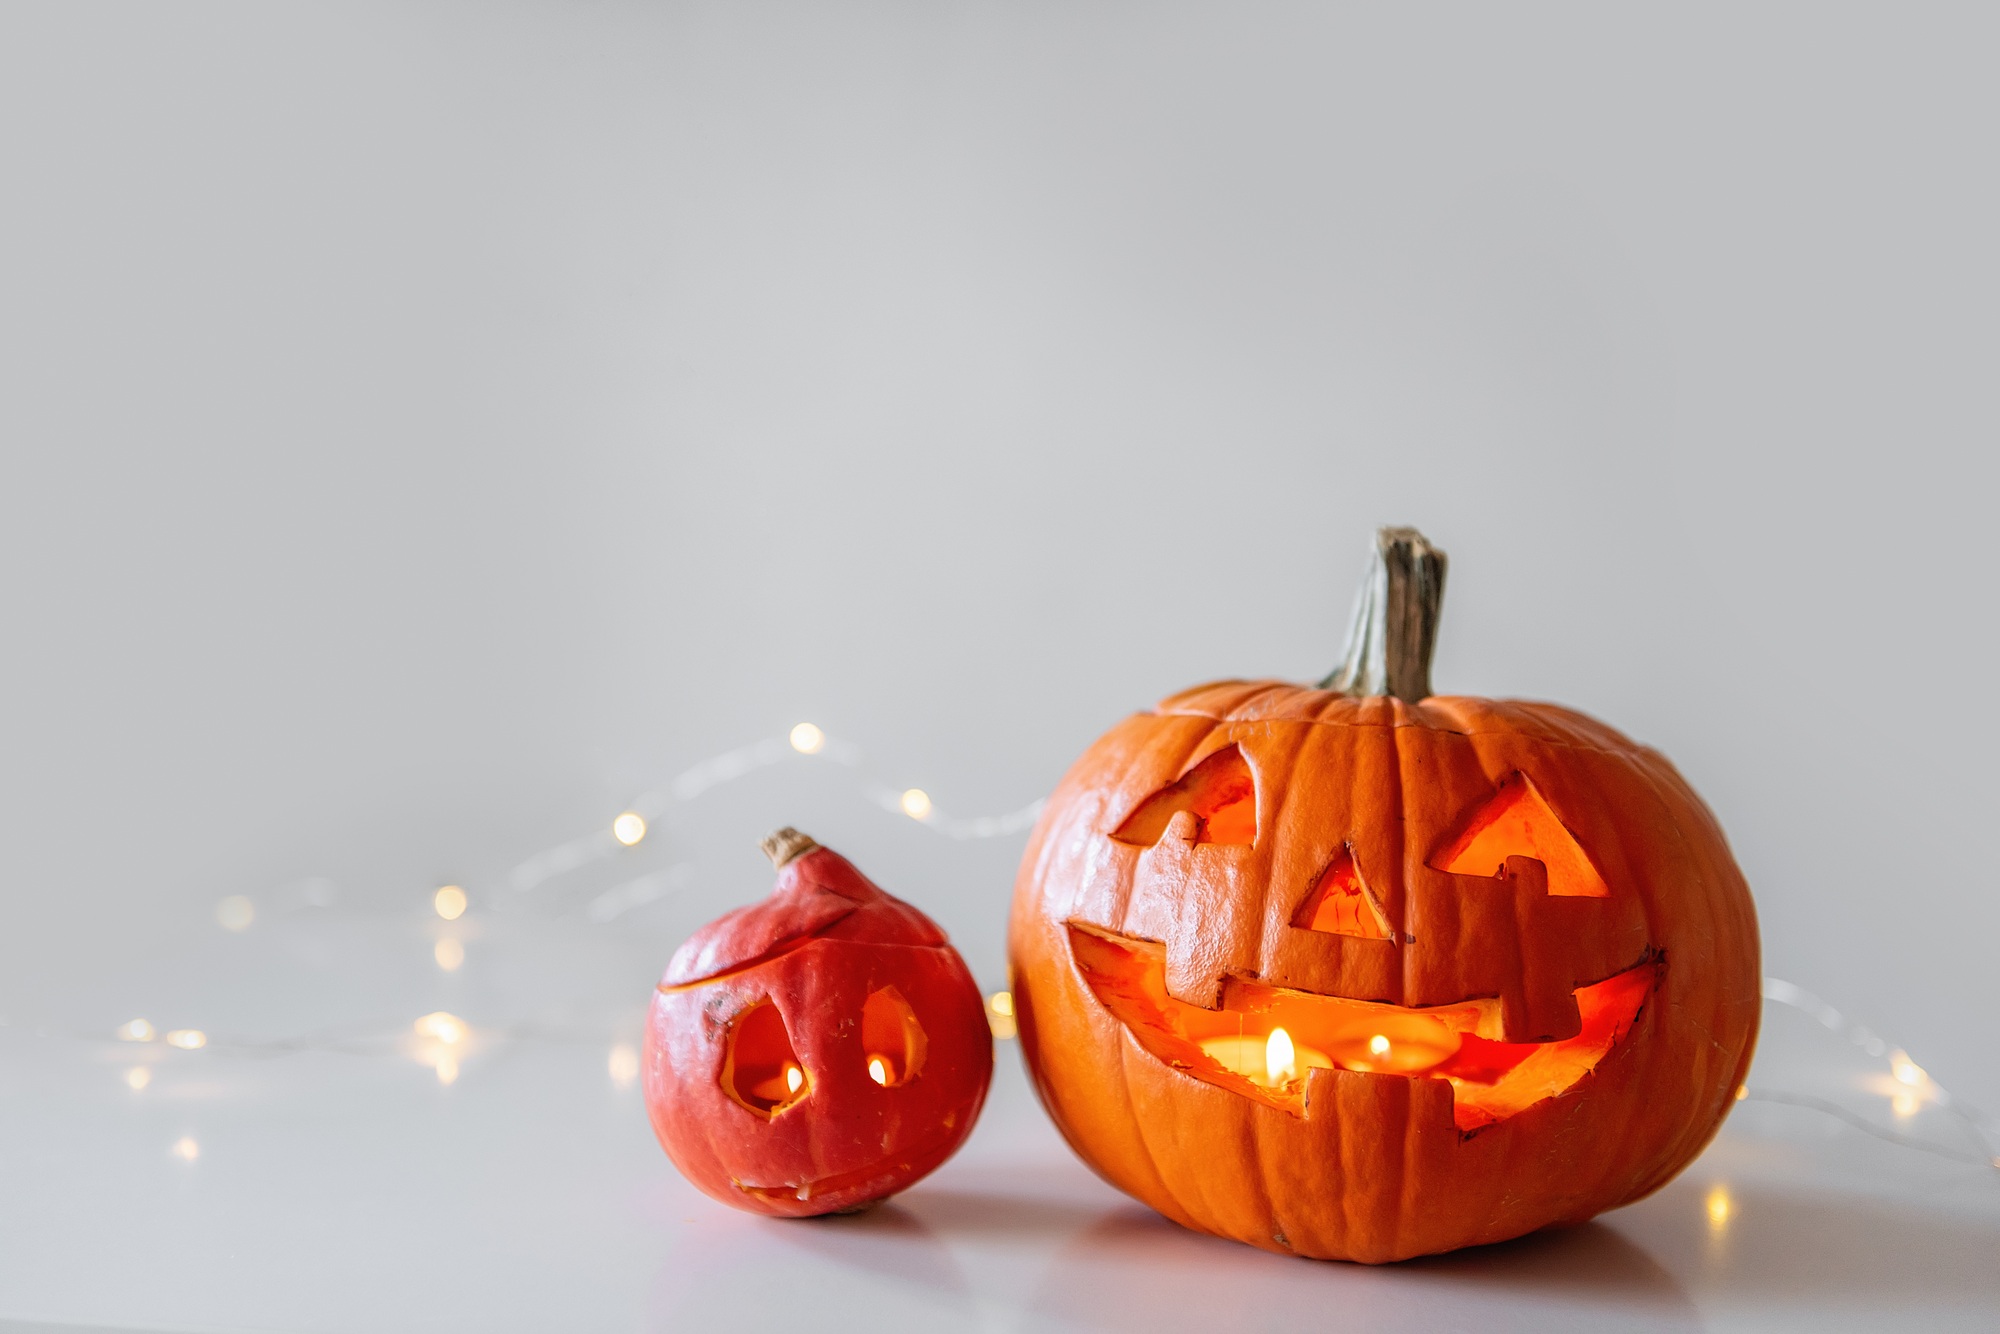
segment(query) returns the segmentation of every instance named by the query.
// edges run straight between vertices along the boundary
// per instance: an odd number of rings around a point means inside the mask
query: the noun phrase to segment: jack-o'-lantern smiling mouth
[[[1448,1080],[1453,1090],[1453,1120],[1462,1133],[1476,1130],[1566,1091],[1588,1075],[1628,1033],[1655,987],[1660,964],[1653,958],[1573,992],[1582,1022],[1577,1035],[1557,1041],[1512,1043],[1481,1035],[1500,1032],[1500,1002],[1489,998],[1435,1007],[1413,1008],[1290,989],[1232,977],[1224,984],[1221,1007],[1212,1011],[1174,998],[1166,990],[1165,945],[1073,920],[1067,923],[1071,954],[1092,993],[1151,1056],[1198,1079],[1299,1117],[1309,1116],[1308,1077],[1315,1066],[1379,1075]]]

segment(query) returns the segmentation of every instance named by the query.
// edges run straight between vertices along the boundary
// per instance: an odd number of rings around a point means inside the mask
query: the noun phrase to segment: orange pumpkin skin
[[[991,1081],[992,1041],[981,991],[943,931],[921,911],[881,890],[838,854],[786,829],[765,844],[781,867],[771,896],[710,923],[677,950],[651,1000],[642,1064],[644,1097],[656,1136],[684,1177],[711,1197],[747,1212],[791,1218],[856,1211],[906,1188],[948,1160],[972,1131]],[[761,1054],[776,1085],[755,1098],[742,1038],[752,1015],[762,1015],[767,1043],[783,1044]],[[871,1034],[870,1006],[889,996],[904,1017],[901,1033]],[[891,1063],[878,1077],[875,1059]]]
[[[1034,831],[1018,877],[1010,925],[1012,984],[1023,1057],[1043,1103],[1074,1150],[1107,1180],[1185,1226],[1282,1253],[1379,1263],[1514,1237],[1549,1225],[1578,1223],[1658,1189],[1696,1157],[1726,1115],[1749,1063],[1760,1011],[1758,940],[1752,900],[1715,820],[1663,756],[1580,714],[1554,705],[1460,697],[1356,697],[1279,682],[1227,682],[1191,689],[1121,723],[1090,747],[1061,782]],[[1416,1008],[1494,997],[1505,1043],[1547,1043],[1578,1032],[1575,989],[1622,975],[1645,980],[1644,1001],[1608,1049],[1566,1087],[1480,1125],[1447,1079],[1312,1067],[1301,1082],[1302,1106],[1275,1106],[1169,1063],[1099,998],[1076,954],[1090,928],[1158,946],[1169,992],[1209,1009],[1241,983]],[[1552,884],[1557,872],[1519,855],[1476,875],[1434,867],[1474,814],[1519,775],[1533,785],[1601,876],[1602,898]],[[1237,843],[1196,841],[1187,815],[1155,840],[1114,837],[1145,801],[1233,745],[1254,779],[1255,837]],[[1296,925],[1311,886],[1344,854],[1358,869],[1389,938],[1336,934]]]

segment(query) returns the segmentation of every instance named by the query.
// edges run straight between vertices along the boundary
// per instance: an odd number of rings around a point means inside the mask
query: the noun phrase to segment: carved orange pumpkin
[[[960,956],[928,916],[877,888],[841,856],[788,828],[764,840],[780,877],[770,897],[707,925],[677,950],[652,1000],[644,1059],[644,1091],[655,1134],[690,1182],[723,1202],[756,1213],[791,1217],[853,1211],[905,1188],[943,1163],[968,1136],[985,1098],[992,1067],[991,1037],[980,991]]]
[[[1427,668],[1443,589],[1444,557],[1411,530],[1384,529],[1356,614],[1346,665],[1318,687],[1232,680],[1186,691],[1114,727],[1079,759],[1053,795],[1030,842],[1017,883],[1009,937],[1016,1013],[1025,1059],[1043,1102],[1074,1149],[1109,1180],[1181,1224],[1283,1253],[1378,1262],[1510,1238],[1551,1224],[1579,1222],[1656,1190],[1684,1167],[1715,1132],[1747,1067],[1759,1016],[1758,940],[1751,898],[1714,819],[1663,756],[1559,705],[1430,695]]]

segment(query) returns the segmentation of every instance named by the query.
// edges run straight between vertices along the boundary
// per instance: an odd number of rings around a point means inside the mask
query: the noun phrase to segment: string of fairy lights
[[[947,813],[920,787],[892,788],[865,775],[861,748],[829,736],[814,723],[800,722],[784,736],[766,738],[715,755],[687,769],[660,788],[640,794],[599,828],[534,853],[505,875],[506,890],[516,902],[578,871],[641,845],[673,810],[723,785],[791,760],[828,764],[851,771],[861,799],[948,840],[986,839],[1020,833],[1033,824],[1045,803],[1039,800],[1004,814],[966,817]],[[1748,1085],[1738,1090],[1737,1098],[1804,1107],[1827,1114],[1871,1136],[1945,1158],[2000,1169],[1995,1129],[1973,1108],[1955,1098],[1905,1052],[1808,991],[1782,979],[1765,978],[1763,999],[1806,1015],[1884,1065],[1865,1091],[1886,1099],[1894,1125],[1883,1125],[1831,1099]],[[208,1048],[255,1057],[317,1050],[400,1055],[431,1068],[442,1086],[456,1082],[465,1059],[482,1048],[523,1040],[592,1041],[597,1034],[532,1025],[484,1029],[445,1011],[422,1015],[398,1032],[364,1032],[280,1041],[222,1041],[197,1028],[161,1028],[143,1016],[124,1023],[109,1036],[116,1042],[186,1053]],[[598,926],[670,894],[692,880],[693,864],[682,862],[634,877],[596,895],[582,907],[585,919]],[[1899,1129],[1927,1108],[1940,1109],[1961,1126],[1972,1147],[1954,1148]],[[473,898],[462,885],[444,884],[431,893],[431,911],[444,922],[456,922],[474,908]],[[611,1046],[605,1068],[613,1085],[629,1088],[639,1076],[637,1047],[621,1041]],[[238,894],[216,905],[217,924],[232,933],[248,930],[257,917],[257,902]],[[987,1016],[996,1039],[1016,1035],[1011,997],[1004,989],[987,996]],[[434,962],[448,974],[464,966],[466,949],[457,936],[444,936],[434,944]],[[279,892],[300,902],[326,906],[332,899],[324,881],[305,880]],[[123,1080],[135,1092],[153,1082],[152,1063],[132,1063]],[[172,1151],[190,1162],[199,1155],[199,1143],[184,1137]],[[1710,1200],[1711,1224],[1720,1206]],[[504,897],[489,906],[505,909]]]

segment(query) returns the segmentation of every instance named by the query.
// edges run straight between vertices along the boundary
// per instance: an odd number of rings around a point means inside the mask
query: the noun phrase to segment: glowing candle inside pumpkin
[[[1463,1037],[1438,1019],[1420,1014],[1384,1014],[1374,1017],[1369,1024],[1323,1042],[1334,1064],[1354,1071],[1406,1074],[1417,1074],[1435,1067],[1457,1052]]]
[[[803,1084],[803,1074],[801,1068],[795,1065],[787,1064],[784,1069],[784,1077],[787,1093],[796,1093]]]
[[[1262,1087],[1281,1088],[1298,1083],[1311,1066],[1331,1067],[1336,1063],[1323,1052],[1298,1042],[1283,1027],[1275,1027],[1266,1035],[1228,1035],[1202,1039],[1199,1044],[1201,1050],[1226,1070]]]
[[[867,1068],[870,1079],[879,1085],[885,1086],[889,1083],[887,1063],[881,1056],[872,1056],[868,1058]]]
[[[1462,1035],[1437,1018],[1421,1014],[1372,1013],[1359,1020],[1353,1018],[1315,1031],[1311,1025],[1298,1029],[1276,1024],[1262,1034],[1250,1031],[1200,1039],[1200,1050],[1228,1071],[1260,1087],[1278,1089],[1298,1085],[1312,1067],[1339,1068],[1358,1072],[1421,1075],[1452,1058],[1462,1043]]]
[[[1267,1039],[1265,1057],[1267,1081],[1270,1086],[1279,1086],[1297,1077],[1294,1045],[1286,1031],[1281,1027],[1275,1027]]]

